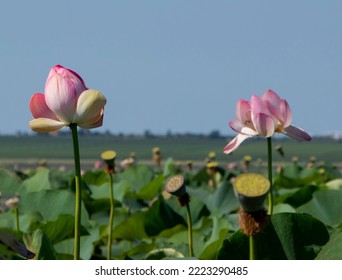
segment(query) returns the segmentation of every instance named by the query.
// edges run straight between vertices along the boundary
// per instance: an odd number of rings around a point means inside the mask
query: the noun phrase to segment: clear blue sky
[[[82,0],[36,1],[12,0],[2,2],[0,13],[0,79],[2,90],[0,108],[0,134],[6,134],[21,131],[31,132],[27,122],[32,118],[28,105],[31,94],[42,91],[50,68],[57,64],[73,69],[83,77],[88,87],[100,90],[108,99],[105,111],[104,126],[97,131],[109,130],[115,133],[141,133],[148,129],[153,133],[184,132],[208,133],[216,129],[225,135],[235,134],[228,126],[228,121],[235,118],[235,105],[239,98],[249,99],[252,94],[261,94],[268,88],[272,89],[289,102],[293,112],[293,124],[303,128],[313,135],[333,131],[342,131],[342,1],[298,1],[294,0],[282,1],[227,1],[198,0],[146,1]]]

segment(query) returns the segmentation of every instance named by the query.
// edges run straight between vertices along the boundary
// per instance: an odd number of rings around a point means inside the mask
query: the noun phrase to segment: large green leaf
[[[329,240],[329,234],[324,224],[310,215],[306,214],[290,213],[279,213],[271,216],[269,224],[265,227],[263,231],[254,236],[255,250],[257,259],[314,259],[316,255],[315,247],[322,246]],[[249,255],[249,244],[248,237],[239,230],[229,238],[225,240],[218,253],[218,259],[248,259]]]
[[[181,224],[179,224],[174,227],[167,229],[164,230],[158,234],[157,238],[165,238],[167,239],[178,233],[183,231],[187,231],[187,227],[185,225]]]
[[[219,219],[216,217],[212,217],[213,223],[212,232],[210,237],[203,246],[201,251],[198,257],[200,259],[206,260],[215,259],[217,254],[217,252],[226,236],[229,229],[229,226],[227,221],[223,219]]]
[[[260,233],[254,236],[255,249],[256,259],[267,260],[280,260],[287,259],[283,249],[280,241],[272,225],[269,225]],[[244,234],[240,230],[237,231],[227,239],[224,240],[222,245],[217,254],[217,259],[238,260],[249,260],[249,237]]]
[[[6,212],[0,213],[0,228],[2,228],[15,229],[16,225],[15,219],[15,212],[13,211],[8,211]]]
[[[148,210],[145,214],[144,219],[145,231],[149,236],[153,236],[157,235],[162,231],[166,229],[171,228],[179,224],[186,224],[183,218],[170,207],[168,205],[165,201],[161,195]]]
[[[159,175],[159,176],[155,178],[150,182],[141,188],[137,194],[137,198],[139,198],[145,200],[151,200],[157,195],[160,193],[163,186],[164,181],[164,177],[163,175]]]
[[[147,236],[145,232],[144,225],[144,221],[146,214],[146,213],[141,212],[138,212],[134,213],[128,218],[122,222],[117,226],[114,228],[113,237],[113,238],[129,240],[139,240],[146,238]]]
[[[110,208],[110,202],[109,198],[110,196],[110,192],[109,181],[101,185],[95,184],[97,185],[88,185],[89,191],[84,198],[85,204],[90,215],[92,215],[95,213],[103,211],[108,211]],[[126,194],[131,187],[130,183],[124,180],[118,182],[114,182],[112,187],[113,191],[115,207],[120,206],[123,201]]]
[[[117,180],[119,181],[121,180],[125,180],[130,183],[132,187],[132,191],[138,193],[141,189],[141,188],[150,183],[152,179],[154,174],[152,169],[148,166],[139,164],[128,168],[124,171],[121,173],[117,174]]]
[[[85,173],[82,177],[82,181],[83,179],[87,184],[96,186],[100,186],[104,184],[109,182],[109,176],[104,170],[100,169],[93,169],[95,170],[90,170]]]
[[[29,249],[36,253],[36,255],[35,259],[42,260],[56,260],[57,256],[52,244],[45,234],[42,229],[38,229],[31,234],[26,234],[24,235],[24,239],[25,243]]]
[[[198,194],[197,196],[198,189],[189,187],[187,191],[190,197],[190,203],[189,205],[193,224],[194,223],[195,223],[199,220],[204,216],[208,216],[209,212],[204,202],[199,199],[198,198]],[[180,207],[180,205],[178,199],[174,196],[172,196],[164,201],[176,212],[183,217],[184,220],[187,220],[187,216],[186,209],[185,207]]]
[[[163,247],[168,247],[172,246],[174,248],[179,252],[180,252],[185,256],[189,257],[190,253],[189,252],[189,240],[188,229],[185,229],[185,230],[177,232],[172,236],[166,240],[164,240],[164,243],[165,243]],[[193,252],[196,257],[202,249],[203,248],[204,240],[204,235],[201,231],[197,230],[193,230]]]
[[[342,219],[341,203],[342,199],[342,190],[323,190],[317,191],[313,194],[313,199],[307,203],[297,208],[297,212],[301,212],[308,213],[320,220],[324,223],[331,226],[336,226],[341,223]]]
[[[210,176],[209,176],[206,168],[202,168],[194,175],[191,181],[198,186],[207,184],[210,178]]]
[[[321,176],[316,168],[306,168],[302,170],[298,170],[296,166],[292,166],[293,170],[285,170],[285,172],[277,174],[274,179],[274,187],[275,189],[286,188],[290,188],[288,189],[301,187],[321,181]]]
[[[312,199],[313,195],[313,193],[319,189],[320,188],[314,185],[309,185],[301,188],[293,194],[287,197],[284,201],[284,203],[290,204],[292,206],[296,208],[306,203]]]
[[[99,227],[94,227],[90,229],[89,230],[89,234],[81,237],[80,242],[80,258],[84,260],[89,260],[93,254],[94,252],[94,244],[98,241],[99,237]],[[74,239],[67,239],[58,243],[54,246],[56,253],[57,251],[58,256],[62,256],[62,257],[67,259],[71,259],[73,255],[74,241]]]
[[[322,222],[307,214],[289,213],[282,213],[271,216],[271,222],[282,245],[284,251],[288,259],[313,259],[315,256],[314,245],[322,246],[328,242],[329,238],[329,234],[326,227]]]
[[[191,197],[195,197],[204,203],[208,207],[209,212],[213,215],[221,216],[227,214],[237,209],[238,209],[239,205],[238,201],[235,196],[233,186],[228,182],[221,182],[218,186],[214,191],[210,191],[204,188],[195,188],[190,191]]]
[[[57,220],[53,221],[49,221],[44,223],[40,226],[50,241],[51,243],[55,244],[62,241],[66,239],[73,238],[74,234],[74,217],[75,216],[71,215],[62,214],[58,216]],[[85,228],[81,226],[81,230],[80,234],[83,235],[87,235],[88,233],[85,229]]]
[[[57,220],[60,214],[68,214],[74,216],[75,209],[75,194],[67,190],[41,190],[43,191],[29,193],[21,198],[20,213],[39,213],[44,221],[53,221]],[[81,222],[84,227],[88,226],[89,222],[88,214],[82,202],[81,215]]]
[[[23,181],[23,186],[27,192],[38,192],[42,190],[48,190],[52,188],[51,186],[49,177],[50,171],[49,169],[42,167],[37,170],[37,171],[33,176]]]
[[[22,182],[20,178],[14,173],[9,171],[9,170],[2,168],[0,168],[0,192],[2,196],[11,195],[18,193],[20,194],[22,190],[21,182]]]
[[[316,259],[321,260],[342,260],[342,232],[340,229],[336,229],[331,235],[330,239],[328,242],[317,255]]]
[[[54,169],[50,169],[49,178],[49,179],[52,189],[66,189],[70,188],[71,183],[74,178],[75,175],[73,170],[69,170],[61,171]]]
[[[174,171],[175,163],[173,159],[174,158],[167,158],[164,164],[163,175],[167,177],[168,176],[172,175],[173,171]]]
[[[273,208],[273,214],[280,213],[288,212],[289,213],[294,213],[296,212],[294,208],[290,205],[289,204],[279,203],[280,204],[276,204]]]
[[[114,195],[114,199],[122,203],[127,192],[128,193],[130,189],[130,184],[126,181],[119,181],[114,183],[113,191]]]
[[[110,194],[109,183],[110,182],[108,182],[101,185],[88,185],[88,186],[90,190],[90,197],[96,200],[97,199],[109,199]],[[124,197],[126,193],[130,188],[130,186],[129,182],[125,181],[121,181],[119,182],[115,182],[113,185],[113,191],[114,199],[120,202],[122,202]]]
[[[148,241],[146,242],[143,241],[139,242],[132,242],[125,240],[121,240],[113,245],[112,248],[112,255],[114,259],[127,260],[127,259],[140,260],[145,258],[146,254],[154,249],[155,249],[155,245]],[[103,248],[103,253],[106,253],[106,248]]]
[[[89,214],[89,216],[93,217],[94,214],[100,212],[108,212],[110,208],[110,202],[108,198],[106,199],[95,199],[97,200],[91,199],[84,199],[85,206]]]
[[[303,168],[300,165],[296,164],[286,164],[282,172],[282,175],[289,178],[294,178],[294,179],[299,177],[301,172]]]

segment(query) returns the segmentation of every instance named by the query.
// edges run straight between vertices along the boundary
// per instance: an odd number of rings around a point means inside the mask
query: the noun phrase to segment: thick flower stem
[[[81,214],[81,189],[80,185],[81,177],[80,160],[79,147],[78,138],[77,125],[75,124],[70,124],[70,128],[72,132],[73,143],[74,153],[75,175],[75,193],[76,197],[75,206],[75,214],[74,237],[74,260],[78,260],[80,257],[80,236]]]
[[[249,238],[249,259],[251,260],[255,260],[255,248],[254,239],[254,235],[250,235]]]
[[[189,256],[192,257],[193,255],[193,243],[192,226],[192,219],[191,217],[190,206],[188,202],[186,205],[187,216],[188,228],[189,250]]]
[[[111,260],[111,255],[112,237],[112,232],[114,217],[114,203],[113,184],[113,177],[112,173],[109,173],[110,181],[109,187],[110,195],[110,216],[108,228],[109,232],[108,234],[107,253],[107,259],[110,260]]]
[[[273,214],[273,186],[272,171],[273,173],[272,166],[272,138],[270,137],[267,138],[268,152],[268,178],[270,182],[270,188],[268,196],[268,214],[271,215]]]

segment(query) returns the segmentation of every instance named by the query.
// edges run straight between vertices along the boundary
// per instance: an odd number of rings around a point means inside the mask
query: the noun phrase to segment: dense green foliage
[[[239,204],[233,192],[232,179],[245,170],[239,167],[228,169],[222,165],[219,169],[220,176],[215,176],[217,187],[213,187],[213,178],[209,176],[205,168],[192,171],[177,167],[172,159],[163,162],[162,168],[138,164],[119,171],[114,177],[114,189],[115,205],[112,256],[116,259],[141,259],[188,258],[187,218],[185,208],[180,206],[176,198],[164,192],[164,184],[169,177],[175,174],[182,174],[186,179],[188,192],[191,200],[190,205],[193,223],[194,257],[198,259],[248,259],[248,237],[243,234],[238,223]],[[306,166],[289,162],[284,166],[274,170],[275,202],[274,213],[265,229],[255,236],[257,259],[342,259],[342,235],[341,231],[342,217],[341,213],[342,183],[339,170],[333,167],[316,163]],[[27,171],[0,169],[0,232],[8,232],[12,234],[40,259],[72,259],[73,249],[74,211],[74,192],[73,171],[62,171],[51,168],[40,167]],[[85,170],[82,179],[82,204],[81,259],[106,259],[106,239],[108,234],[109,200],[109,176],[101,169],[92,169]],[[6,200],[14,196],[19,196],[19,233],[16,229],[15,209],[6,205]],[[0,256],[11,259],[22,258],[0,241]]]

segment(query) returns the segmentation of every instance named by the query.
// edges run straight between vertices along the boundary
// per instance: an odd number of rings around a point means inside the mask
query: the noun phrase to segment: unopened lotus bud
[[[111,150],[107,150],[101,154],[101,158],[102,158],[106,165],[106,171],[109,173],[114,173],[115,171],[115,160],[117,155],[115,151]]]
[[[184,177],[181,175],[176,175],[171,177],[167,180],[167,181],[165,185],[165,190],[169,193],[177,197],[181,206],[185,206],[186,205],[190,202],[190,199],[185,186]]]
[[[264,201],[270,189],[270,183],[268,179],[262,175],[255,173],[245,173],[240,175],[235,179],[234,183],[234,187],[235,193],[239,201],[241,206],[245,211],[249,212],[253,212],[261,210],[264,206]]]

